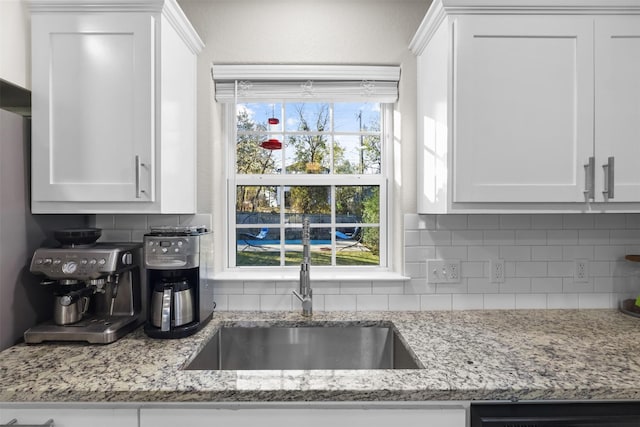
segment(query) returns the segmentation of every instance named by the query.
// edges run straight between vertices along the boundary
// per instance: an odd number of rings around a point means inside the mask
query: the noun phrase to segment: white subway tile
[[[606,261],[590,261],[589,264],[589,273],[590,277],[611,277],[611,271],[610,267],[612,262]]]
[[[453,230],[452,233],[452,245],[463,245],[467,246],[476,245],[481,245],[485,244],[484,239],[484,234],[482,230]]]
[[[144,230],[148,230],[147,221],[147,215],[135,215],[115,215],[115,228],[118,229]]]
[[[340,291],[341,294],[372,294],[372,281],[347,281],[345,282],[341,282]]]
[[[545,278],[531,278],[531,292],[534,294],[545,293],[561,293],[563,289],[563,282],[562,278],[556,277],[549,277]]]
[[[447,294],[455,294],[468,293],[468,288],[467,279],[462,279],[460,283],[440,283],[436,285],[436,293]]]
[[[275,282],[271,281],[246,281],[243,286],[244,290],[244,294],[275,294]]]
[[[208,229],[211,229],[212,225],[212,214],[194,214],[192,215],[180,215],[178,220],[180,226],[204,226]]]
[[[545,230],[516,230],[515,235],[515,245],[547,245],[547,234]]]
[[[357,307],[356,302],[356,295],[325,295],[325,311],[356,311]]]
[[[527,261],[531,260],[531,246],[500,246],[500,258],[501,258],[507,261]]]
[[[159,226],[179,226],[179,215],[170,215],[164,214],[162,215],[148,215],[147,217],[148,227]]]
[[[103,228],[101,236],[99,240],[101,242],[132,242],[132,234],[130,230],[104,230]]]
[[[452,214],[448,215],[437,215],[437,228],[441,230],[462,230],[467,229],[468,223],[468,215],[458,214]]]
[[[627,214],[625,215],[626,223],[626,228],[629,229],[640,229],[640,214],[635,213],[637,214]]]
[[[131,241],[134,242],[143,242],[144,238],[144,236],[147,232],[148,231],[138,230],[133,230],[131,233]]]
[[[312,286],[314,295],[317,294],[340,294],[340,283],[335,281],[312,281]],[[297,285],[291,288],[296,290],[298,287]]]
[[[496,283],[491,283],[488,278],[469,278],[467,282],[468,282],[468,293],[472,294],[479,293],[499,293],[500,288],[500,284]]]
[[[562,261],[562,246],[531,246],[531,259],[534,261]]]
[[[515,294],[515,309],[547,309],[547,294]]]
[[[484,294],[484,310],[494,310],[515,309],[515,294]]]
[[[436,258],[448,260],[455,259],[463,261],[468,259],[468,248],[465,246],[437,246],[436,249]]]
[[[435,230],[422,230],[420,233],[420,244],[424,246],[433,245],[451,245],[451,231]]]
[[[547,230],[547,245],[574,245],[578,243],[578,230]]]
[[[452,310],[452,295],[445,294],[441,295],[434,294],[432,295],[422,295],[420,298],[420,307],[422,311],[448,311]]]
[[[480,310],[484,308],[484,294],[461,294],[459,295],[452,295],[452,310]]]
[[[563,246],[563,259],[566,261],[581,259],[593,260],[595,252],[594,247],[590,245],[585,245],[583,246]]]
[[[214,295],[215,311],[228,311],[228,296],[226,295],[221,295],[217,294],[219,295]]]
[[[579,309],[579,299],[578,294],[547,294],[547,309]]]
[[[377,281],[379,282],[374,281],[372,284],[372,294],[385,294],[389,295],[396,294],[404,294],[404,281]]]
[[[609,246],[594,246],[594,260],[605,261],[614,261],[619,260],[624,258],[627,253],[627,249],[623,246],[619,245],[613,245]]]
[[[299,281],[275,281],[275,294],[287,295],[291,295],[293,290],[297,290],[299,287]],[[312,285],[314,297],[318,294],[317,287],[317,282],[313,281]]]
[[[292,295],[287,295],[282,294],[280,295],[260,295],[260,311],[290,311],[295,308],[295,304],[292,304]],[[295,302],[299,302],[296,298]],[[314,301],[315,306],[316,301]]]
[[[612,277],[594,277],[594,292],[599,293],[610,293],[615,291],[615,286],[614,284],[616,279]]]
[[[510,214],[506,215],[500,215],[500,228],[505,229],[527,229],[531,228],[531,215],[525,214]]]
[[[325,295],[316,295],[314,292],[313,299],[313,311],[318,311],[320,312],[325,311]],[[296,297],[296,299],[292,299],[293,303],[294,310],[299,309],[301,310],[301,306],[295,306],[297,300],[299,304],[299,302]]]
[[[619,229],[626,228],[626,214],[600,214],[595,216],[594,220],[594,224],[595,228],[602,229]]]
[[[513,278],[507,277],[504,282],[500,284],[500,293],[527,293],[531,292],[531,278]]]
[[[413,295],[414,294],[431,294],[436,292],[436,285],[427,283],[426,278],[419,278],[417,279],[413,278],[404,284],[404,293]]]
[[[640,230],[630,229],[623,230],[610,230],[610,243],[613,245],[632,245],[637,244],[640,240]]]
[[[405,263],[405,274],[413,278],[426,278],[427,276],[426,264],[426,260],[419,263],[411,262]]]
[[[578,240],[578,244],[583,245],[608,245],[610,240],[609,235],[609,230],[579,230]]]
[[[512,230],[484,230],[483,236],[483,240],[485,245],[515,245],[515,232]]]
[[[244,293],[243,283],[238,281],[214,281],[213,285],[213,289],[214,295],[240,294]]]
[[[436,215],[420,215],[419,218],[418,225],[418,229],[423,230],[435,230],[436,228]]]
[[[563,217],[563,229],[587,229],[594,228],[594,215],[588,214],[564,214]]]
[[[416,295],[389,295],[388,303],[390,311],[420,311],[420,297]]]
[[[579,294],[578,299],[579,309],[604,309],[615,308],[611,307],[611,303],[610,294],[606,293],[590,293],[586,294]]]
[[[517,277],[545,277],[548,275],[547,266],[547,262],[538,262],[520,261],[515,263],[516,268],[515,275]]]
[[[431,246],[427,246],[423,247],[422,246],[418,247],[405,247],[405,262],[409,263],[410,262],[424,262],[424,260],[429,259],[435,258],[435,247]]]
[[[563,219],[561,214],[542,214],[540,215],[531,215],[531,228],[536,229],[563,229]]]
[[[115,227],[115,215],[99,214],[95,216],[95,226],[96,228],[107,229],[114,229]]]
[[[496,259],[500,258],[500,246],[479,246],[481,247],[469,246],[467,251],[468,255],[467,258],[468,261],[487,261],[492,259]]]
[[[547,262],[548,274],[549,277],[573,277],[574,273],[574,261],[560,261],[558,262]]]
[[[389,308],[389,299],[387,295],[356,295],[356,311],[387,311]]]
[[[488,215],[468,215],[468,228],[473,229],[485,229],[483,230],[492,229],[498,229],[500,225],[500,216],[498,215],[486,214]]]
[[[228,295],[228,308],[232,311],[236,310],[241,311],[256,311],[260,310],[260,295]]]
[[[480,278],[485,276],[485,262],[476,261],[472,262],[464,261],[461,264],[461,277],[468,278]]]
[[[404,244],[409,247],[418,246],[420,246],[420,231],[416,230],[408,230],[404,232],[405,240]]]
[[[570,277],[564,277],[563,280],[563,293],[585,293],[589,292],[589,293],[594,291],[594,286],[593,279],[591,279],[587,282],[576,282],[574,278]]]

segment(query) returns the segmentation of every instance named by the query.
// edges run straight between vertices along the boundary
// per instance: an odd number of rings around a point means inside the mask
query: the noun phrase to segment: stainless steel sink
[[[412,352],[401,340],[393,327],[340,325],[323,326],[259,327],[222,327],[205,346],[185,369],[190,370],[285,370],[340,369],[421,369]]]

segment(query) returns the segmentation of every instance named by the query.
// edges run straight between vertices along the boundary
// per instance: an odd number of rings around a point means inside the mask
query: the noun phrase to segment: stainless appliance
[[[40,283],[50,289],[53,295],[53,318],[26,331],[24,335],[26,343],[40,343],[46,341],[86,341],[90,343],[106,344],[117,340],[144,322],[141,276],[142,247],[141,243],[95,243],[101,234],[99,229],[71,229],[57,231],[53,234],[63,246],[51,248],[42,247],[36,250],[31,261],[30,270],[34,274],[46,276]]]
[[[144,236],[144,265],[146,272],[149,310],[144,330],[147,335],[154,338],[181,338],[191,335],[199,330],[211,319],[215,305],[213,298],[213,290],[208,277],[213,255],[212,236],[205,227],[196,226],[192,227],[159,227],[151,228],[150,232]]]

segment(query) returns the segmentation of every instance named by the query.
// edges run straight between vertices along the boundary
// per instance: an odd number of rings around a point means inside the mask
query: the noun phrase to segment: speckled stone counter
[[[107,346],[77,344],[17,345],[0,353],[0,402],[188,402],[271,401],[373,401],[547,399],[640,399],[640,320],[612,310],[541,310],[537,311],[489,311],[382,313],[317,313],[310,321],[296,313],[267,313],[245,312],[214,313],[214,319],[202,331],[191,337],[179,340],[156,340],[148,338],[140,329]],[[196,371],[181,370],[207,342],[221,325],[274,325],[284,322],[302,324],[311,322],[392,323],[426,369],[418,370]]]

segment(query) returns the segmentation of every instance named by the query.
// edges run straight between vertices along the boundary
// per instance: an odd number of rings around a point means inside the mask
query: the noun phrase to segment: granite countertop
[[[525,310],[519,311],[501,311],[330,313],[315,313],[311,322],[392,322],[424,366],[422,370],[186,371],[181,369],[212,336],[220,325],[298,323],[310,322],[297,312],[216,312],[212,321],[194,336],[178,340],[157,340],[146,337],[141,328],[110,345],[67,344],[17,345],[0,353],[0,402],[194,402],[257,401],[417,401],[537,399],[591,400],[640,399],[640,320],[612,310]]]

